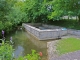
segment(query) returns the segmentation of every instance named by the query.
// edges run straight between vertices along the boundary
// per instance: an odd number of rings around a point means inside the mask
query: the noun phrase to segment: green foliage
[[[12,30],[12,23],[10,22],[5,22],[4,25],[4,29],[7,33]]]
[[[34,50],[33,49],[31,54],[27,54],[27,56],[21,57],[20,57],[16,60],[25,60],[23,59],[28,60],[39,60],[39,54],[35,52],[37,51]]]
[[[7,33],[12,30],[12,23],[7,21],[7,22],[2,23],[2,21],[0,21],[0,31],[5,30]]]
[[[20,8],[16,7],[15,6],[12,12],[10,12],[10,13],[7,18],[8,18],[8,22],[9,20],[13,25],[17,26],[16,25],[21,23],[19,22],[23,22],[25,20],[26,14],[23,12],[21,12]]]
[[[12,30],[12,23],[8,21],[3,23],[4,22],[0,21],[0,31],[5,30],[6,33],[10,33],[8,32]],[[0,33],[1,34],[1,31]],[[0,36],[1,36],[2,35],[0,35]]]
[[[29,60],[38,60],[39,58],[38,52],[37,54],[35,50],[32,50],[32,54],[29,54],[25,57]]]
[[[11,45],[8,44],[3,42],[1,46],[0,47],[0,58],[2,58],[4,60],[11,60],[13,58],[12,53],[13,53],[13,49]]]
[[[31,22],[42,22],[48,20],[47,16],[49,13],[48,9],[47,11],[48,5],[50,5],[49,2],[51,1],[43,0],[38,1],[40,0],[26,0],[26,9],[25,10],[27,14],[27,19]]]
[[[3,30],[7,31],[8,33],[11,29],[12,31],[12,23],[10,21],[9,22],[7,18],[9,14],[12,9],[13,4],[11,3],[14,3],[13,0],[0,0],[0,31]]]
[[[2,29],[8,32],[8,31],[12,30],[13,25],[14,27],[21,23],[26,22],[47,22],[48,19],[47,16],[50,12],[47,8],[50,6],[48,5],[52,5],[51,2],[52,1],[46,0],[39,0],[41,1],[37,0],[27,0],[23,1],[15,0],[0,0],[0,11],[1,15],[0,13],[0,18],[1,24],[0,22],[1,26],[1,30],[0,28],[1,31]]]
[[[0,21],[4,21],[3,22],[7,20],[6,17],[8,15],[12,8],[11,9],[13,1],[11,0],[0,0]]]
[[[14,60],[25,60],[23,59],[27,60],[23,57],[20,57],[17,59]]]
[[[75,16],[75,15],[79,17],[80,20],[80,1],[78,0],[70,1],[72,0],[67,1],[69,0],[27,0],[23,1],[15,0],[0,0],[0,28],[1,26],[0,31],[3,30],[7,31],[7,32],[11,30],[12,30],[13,25],[14,27],[18,25],[19,24],[23,23],[24,22],[34,22],[32,23],[37,22],[44,22],[45,23],[49,21],[47,20],[60,20],[60,17],[67,15],[70,16]],[[73,27],[72,25],[71,27]]]
[[[80,1],[78,0],[70,1],[72,0],[67,1],[69,0],[53,0],[52,4],[53,2],[53,9],[54,11],[50,14],[52,15],[47,16],[51,19],[56,18],[57,20],[57,17],[61,18],[59,17],[67,15],[70,16],[79,16],[80,14]]]
[[[0,28],[1,26],[0,31],[3,30],[5,30],[7,33],[12,30],[13,25],[14,27],[21,23],[22,22],[27,22],[26,17],[26,13],[24,12],[24,8],[22,7],[26,7],[25,6],[24,2],[20,1],[12,0],[0,0]]]
[[[1,20],[0,22],[0,30],[4,29],[4,26]]]

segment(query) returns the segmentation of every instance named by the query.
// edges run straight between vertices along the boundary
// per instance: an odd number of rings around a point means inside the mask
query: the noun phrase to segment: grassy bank
[[[80,39],[74,38],[73,37],[69,38],[63,39],[58,42],[57,49],[61,55],[62,54],[63,54],[75,51],[80,50]]]

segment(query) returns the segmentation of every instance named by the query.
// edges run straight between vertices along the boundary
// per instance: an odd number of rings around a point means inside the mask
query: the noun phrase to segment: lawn
[[[69,38],[63,39],[59,41],[57,45],[57,49],[59,52],[59,54],[63,54],[75,51],[80,50],[80,39],[74,38],[75,37],[71,37]]]

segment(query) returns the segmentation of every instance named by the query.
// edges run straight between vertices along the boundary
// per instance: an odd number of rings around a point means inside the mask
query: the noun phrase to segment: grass
[[[71,37],[72,38],[67,38],[59,41],[57,45],[57,49],[59,52],[59,54],[63,54],[76,51],[79,50],[80,50],[80,39],[75,38]]]

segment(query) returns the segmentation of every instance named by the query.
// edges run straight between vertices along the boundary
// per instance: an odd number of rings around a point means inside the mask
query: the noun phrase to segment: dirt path
[[[77,51],[65,54],[60,56],[56,58],[52,57],[50,60],[80,60],[80,50],[78,51]]]

